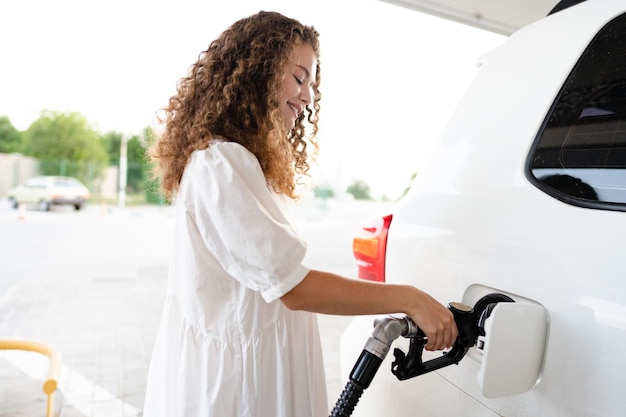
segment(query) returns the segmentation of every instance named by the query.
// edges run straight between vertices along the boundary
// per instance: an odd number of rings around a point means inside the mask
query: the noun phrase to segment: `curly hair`
[[[275,12],[261,12],[234,23],[209,45],[208,49],[200,53],[197,62],[190,67],[189,74],[177,82],[177,91],[158,117],[164,128],[147,152],[153,164],[153,176],[160,180],[161,188],[167,198],[172,199],[177,193],[184,169],[193,151],[207,148],[211,139],[218,138],[239,143],[255,155],[261,166],[268,184],[275,191],[296,199],[296,180],[309,172],[308,157],[318,153],[317,137],[321,94],[319,90],[320,77],[319,34],[315,29]],[[317,77],[312,87],[311,102],[297,118],[294,128],[288,132],[284,126],[278,102],[284,66],[295,49],[307,42],[315,52]],[[307,134],[306,126],[312,130]]]

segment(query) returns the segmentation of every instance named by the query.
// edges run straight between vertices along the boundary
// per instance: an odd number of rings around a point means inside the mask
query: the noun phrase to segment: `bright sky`
[[[412,173],[419,172],[426,162],[434,140],[438,137],[455,106],[477,71],[476,64],[479,57],[504,41],[505,37],[375,0],[325,0],[307,1],[281,0],[54,0],[20,0],[0,3],[0,50],[0,116],[8,116],[17,129],[24,130],[38,118],[42,109],[82,113],[99,132],[117,131],[136,135],[153,123],[155,113],[175,91],[175,85],[209,43],[234,21],[262,10],[274,10],[316,27],[321,35],[322,73],[321,131],[319,135],[322,150],[313,183],[329,182],[339,192],[355,180],[362,179],[371,186],[373,195],[396,198],[406,186]]]

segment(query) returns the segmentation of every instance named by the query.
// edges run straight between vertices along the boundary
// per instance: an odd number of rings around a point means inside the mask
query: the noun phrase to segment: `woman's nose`
[[[311,92],[311,88],[303,88],[301,91],[300,97],[301,101],[307,105],[311,102],[311,96],[312,96]]]

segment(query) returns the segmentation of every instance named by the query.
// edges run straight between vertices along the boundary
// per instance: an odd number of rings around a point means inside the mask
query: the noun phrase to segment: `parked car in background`
[[[19,186],[8,191],[7,196],[11,202],[14,208],[18,208],[20,204],[37,204],[42,210],[49,211],[53,205],[71,205],[78,211],[85,205],[89,198],[89,191],[85,185],[75,178],[62,176],[39,176],[30,179],[23,185]]]
[[[591,0],[569,7],[524,27],[482,58],[480,71],[447,125],[427,167],[421,170],[408,194],[389,212],[368,222],[353,240],[360,278],[416,285],[443,303],[459,301],[472,307],[484,294],[501,293],[513,299],[516,304],[541,312],[540,319],[529,331],[527,316],[513,318],[499,313],[508,309],[494,309],[486,321],[484,339],[458,364],[400,382],[389,370],[394,356],[389,354],[356,408],[354,416],[495,417],[622,417],[626,409],[626,272],[623,261],[626,243],[626,3],[622,0]],[[350,323],[341,341],[342,374],[347,377],[373,328],[372,317],[359,317]],[[534,357],[519,349],[513,354],[515,343],[533,345]],[[406,352],[406,338],[393,342]]]

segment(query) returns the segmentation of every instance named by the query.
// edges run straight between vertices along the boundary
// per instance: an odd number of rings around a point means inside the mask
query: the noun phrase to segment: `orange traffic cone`
[[[26,215],[26,208],[24,203],[20,203],[19,205],[18,212],[18,220],[22,221],[23,220],[25,219]]]

